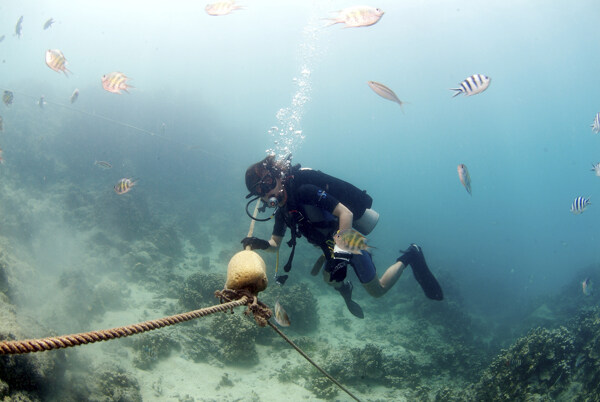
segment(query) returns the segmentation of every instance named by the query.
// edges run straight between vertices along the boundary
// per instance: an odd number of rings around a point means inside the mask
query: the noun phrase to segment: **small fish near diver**
[[[469,172],[465,164],[459,164],[457,167],[458,176],[460,181],[470,195],[472,195],[471,182],[471,180]]]
[[[43,94],[38,101],[37,103],[39,107],[43,109],[44,107],[47,103]]]
[[[121,90],[128,92],[128,88],[134,88],[127,84],[128,77],[124,74],[120,72],[111,72],[111,73],[103,75],[101,79],[103,89],[109,92],[117,94],[121,94]]]
[[[1,147],[0,149],[0,164],[3,164],[4,163],[3,156],[2,157],[3,151]]]
[[[15,27],[15,33],[19,39],[20,39],[22,32],[22,30],[23,16],[20,16]]]
[[[54,22],[53,18],[50,18],[44,23],[43,28],[45,30],[49,29],[55,21]]]
[[[70,98],[70,103],[73,104],[78,98],[79,94],[79,90],[76,88],[73,92]]]
[[[590,278],[588,276],[582,283],[582,290],[584,295],[586,296],[590,296],[592,293],[593,288],[593,284]]]
[[[219,1],[211,4],[207,4],[205,8],[206,13],[211,16],[221,16],[229,14],[235,10],[242,9],[243,7],[236,5],[234,0],[222,0],[224,1]]]
[[[404,113],[403,106],[406,102],[401,101],[397,96],[391,89],[384,85],[378,82],[372,81],[368,81],[367,83],[372,90],[378,95],[383,98],[397,103],[399,104],[403,113]]]
[[[577,215],[583,213],[585,210],[587,206],[591,204],[590,199],[582,196],[578,196],[573,202],[570,210],[573,214]]]
[[[109,162],[105,161],[100,161],[96,160],[94,163],[94,165],[99,167],[105,170],[111,169],[112,167],[112,166]]]
[[[63,53],[58,49],[47,49],[45,56],[45,61],[49,68],[57,72],[62,72],[67,76],[69,75],[66,73],[73,73],[66,68],[66,59]]]
[[[3,130],[3,119],[0,115],[0,132],[4,131]]]
[[[7,106],[11,106],[13,102],[14,98],[14,95],[12,91],[6,90],[5,90],[2,97],[3,103]]]
[[[374,25],[380,20],[384,13],[384,11],[378,8],[367,6],[353,6],[337,11],[337,16],[333,18],[328,18],[331,22],[326,25],[326,27],[340,23],[345,24],[344,28],[357,27],[364,27]]]
[[[132,188],[137,182],[138,181],[130,178],[123,178],[118,181],[118,182],[114,187],[115,192],[119,195],[125,194],[125,193],[129,192]]]
[[[280,304],[278,300],[277,300],[274,308],[275,320],[279,325],[283,327],[287,327],[290,326],[290,321],[288,316],[286,312]]]
[[[452,96],[455,97],[461,94],[465,94],[465,96],[470,96],[478,94],[486,90],[489,86],[492,79],[482,74],[474,74],[461,82],[458,88],[449,89],[457,92]]]
[[[363,250],[367,251],[373,247],[367,245],[367,238],[355,229],[346,229],[348,230],[339,231],[333,236],[336,246],[345,251],[354,254],[361,254],[362,249]]]
[[[597,134],[600,133],[600,112],[595,115],[592,125],[591,123],[591,125],[592,131]]]

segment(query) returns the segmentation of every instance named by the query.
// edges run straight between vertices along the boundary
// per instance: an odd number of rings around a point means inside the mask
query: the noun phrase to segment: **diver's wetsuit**
[[[333,235],[338,229],[338,219],[333,215],[333,211],[340,202],[352,211],[354,220],[358,220],[372,204],[372,198],[363,191],[349,183],[331,176],[319,171],[294,167],[285,182],[288,198],[285,205],[276,212],[273,235],[283,237],[288,226],[294,230],[294,225],[297,225],[298,230],[310,243],[318,246],[322,249],[326,259],[330,261],[333,257]],[[369,252],[362,251],[362,254],[352,254],[349,261],[361,283],[366,283],[372,280],[377,274]],[[340,282],[344,280],[346,272],[331,279]]]

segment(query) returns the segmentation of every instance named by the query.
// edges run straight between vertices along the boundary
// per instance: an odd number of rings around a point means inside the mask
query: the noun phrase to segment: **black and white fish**
[[[595,173],[597,177],[598,175],[600,178],[600,162],[595,164],[592,163],[593,168],[589,170],[596,172]]]
[[[457,92],[452,96],[455,97],[461,94],[465,94],[465,96],[469,96],[473,95],[478,94],[484,91],[489,87],[491,80],[492,79],[482,74],[474,74],[461,82],[459,88],[452,88],[450,89]]]
[[[582,196],[578,196],[573,202],[570,211],[574,214],[580,214],[584,212],[587,206],[591,204],[590,199]]]
[[[597,113],[595,116],[593,123],[591,125],[592,131],[597,134],[600,133],[600,113]]]

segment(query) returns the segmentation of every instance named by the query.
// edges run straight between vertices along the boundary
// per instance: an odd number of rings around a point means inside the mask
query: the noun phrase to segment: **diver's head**
[[[283,163],[275,160],[275,155],[270,155],[262,160],[250,166],[247,170],[245,176],[245,183],[250,193],[245,197],[248,198],[255,196],[262,197],[272,191],[285,176],[285,172],[287,168],[285,161]]]

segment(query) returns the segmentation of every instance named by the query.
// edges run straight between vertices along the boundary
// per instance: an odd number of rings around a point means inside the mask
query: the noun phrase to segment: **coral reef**
[[[133,359],[133,364],[137,367],[144,370],[150,370],[162,359],[167,358],[173,350],[179,350],[180,346],[169,331],[153,331],[136,336],[132,341],[132,346],[136,353]]]
[[[526,395],[530,397],[559,393],[571,376],[571,361],[575,346],[575,338],[567,328],[562,327],[552,330],[537,328],[533,330],[526,336],[519,339],[507,350],[502,352],[483,373],[481,378],[475,389],[476,396],[485,400],[517,400]]]
[[[227,364],[232,364],[246,366],[253,365],[258,363],[258,356],[255,345],[257,337],[266,329],[257,326],[253,319],[242,314],[235,314],[225,313],[215,317],[211,322],[211,334],[217,339],[219,347],[215,357]]]
[[[184,282],[179,297],[179,302],[187,309],[194,310],[213,305],[218,303],[218,299],[215,296],[215,291],[223,289],[226,279],[226,275],[223,273],[202,273],[198,272],[187,277]]]

